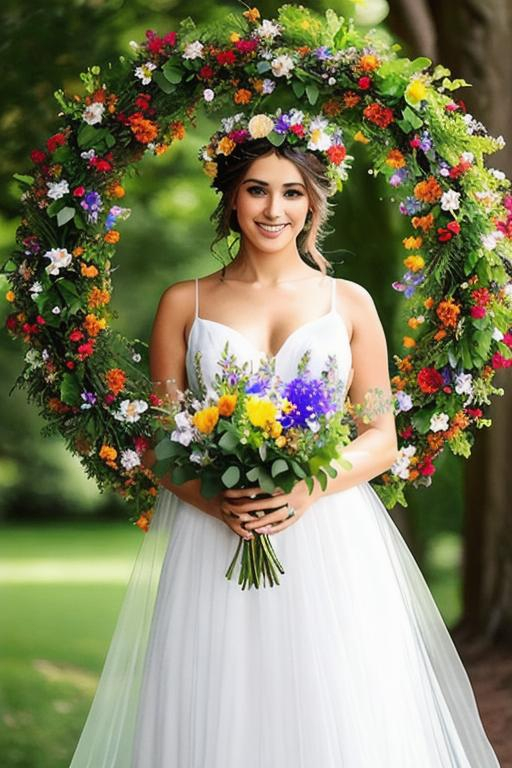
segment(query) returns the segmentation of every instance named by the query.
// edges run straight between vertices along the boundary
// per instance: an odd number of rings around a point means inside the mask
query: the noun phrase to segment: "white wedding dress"
[[[345,491],[329,494],[315,502],[298,522],[270,538],[285,571],[278,586],[244,590],[237,584],[238,566],[231,581],[224,577],[239,539],[226,525],[161,488],[149,532],[144,535],[92,706],[70,768],[495,768],[500,766],[483,728],[468,677],[420,570],[393,521],[370,484],[364,482]],[[275,356],[276,373],[293,379],[300,356],[311,347],[311,370],[318,375],[328,354],[336,355],[345,381],[352,364],[347,330],[336,306],[334,278],[332,282],[332,305],[328,313],[295,329]],[[197,311],[189,338],[186,364],[190,386],[196,386],[192,357],[200,350],[203,376],[209,391],[225,341],[240,359],[258,362],[262,355],[239,331],[199,316]]]

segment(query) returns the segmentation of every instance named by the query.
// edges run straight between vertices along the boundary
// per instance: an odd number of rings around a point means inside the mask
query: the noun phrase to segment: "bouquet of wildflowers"
[[[163,406],[158,406],[160,426],[164,433],[155,447],[157,462],[153,469],[157,475],[169,471],[173,482],[179,484],[197,477],[201,479],[201,494],[209,499],[227,488],[245,488],[257,483],[269,496],[278,487],[288,494],[299,480],[304,480],[311,494],[315,476],[324,490],[329,477],[337,476],[337,471],[330,463],[334,458],[342,466],[350,468],[351,464],[341,457],[340,448],[349,441],[350,429],[344,408],[345,385],[338,375],[336,356],[330,356],[319,378],[312,377],[307,367],[310,354],[309,349],[298,362],[296,378],[285,381],[275,373],[275,362],[268,358],[254,373],[247,370],[248,363],[238,367],[226,344],[219,362],[222,373],[215,376],[212,388],[208,393],[203,385],[200,395],[191,389],[177,392],[177,397]],[[239,585],[257,587],[268,578],[270,585],[279,584],[278,572],[285,573],[266,534],[258,534],[253,540],[240,540],[232,561],[225,575],[230,579],[242,548]]]

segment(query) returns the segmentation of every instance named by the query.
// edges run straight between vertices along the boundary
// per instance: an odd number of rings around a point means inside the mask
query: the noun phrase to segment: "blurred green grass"
[[[132,569],[144,534],[125,523],[76,523],[64,525],[3,525],[0,530],[0,581],[2,628],[0,632],[0,750],[2,768],[67,768],[77,743],[92,700]],[[459,586],[460,537],[453,533],[439,533],[430,540],[426,553],[425,569],[433,595],[448,626],[458,617],[460,609]]]

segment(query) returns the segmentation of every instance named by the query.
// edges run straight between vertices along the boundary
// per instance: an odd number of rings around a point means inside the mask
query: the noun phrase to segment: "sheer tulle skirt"
[[[296,524],[271,538],[285,571],[279,586],[241,591],[235,578],[229,582],[224,575],[234,553],[238,539],[226,525],[161,489],[149,533],[144,536],[91,710],[70,768],[295,768],[496,768],[499,764],[484,732],[469,679],[419,568],[388,513],[369,484],[365,484],[319,499]]]

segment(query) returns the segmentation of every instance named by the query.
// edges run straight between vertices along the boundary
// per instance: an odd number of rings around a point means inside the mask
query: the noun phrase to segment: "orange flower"
[[[301,46],[297,48],[297,50],[298,54],[302,57],[303,57],[310,53],[312,47],[308,46]]]
[[[73,256],[79,257],[80,256],[84,253],[85,249],[83,247],[79,246],[76,246],[72,251]]]
[[[106,304],[110,302],[110,293],[97,287],[94,287],[89,294],[87,302],[88,306],[92,308],[97,308]]]
[[[455,327],[458,321],[458,317],[461,311],[461,306],[450,297],[439,303],[435,312],[445,327]]]
[[[452,419],[453,426],[458,427],[461,429],[465,429],[469,424],[470,418],[461,410],[459,410]]]
[[[8,290],[5,296],[5,297],[8,302],[14,302],[15,298],[15,295],[13,291],[12,290]]]
[[[426,298],[423,303],[425,307],[425,308],[429,309],[433,306],[434,302],[433,298],[429,296],[429,297]]]
[[[414,188],[414,194],[416,198],[424,202],[433,203],[437,201],[442,195],[442,188],[438,181],[431,175],[428,179],[418,182]]]
[[[405,166],[406,162],[403,154],[399,149],[395,148],[390,150],[386,158],[386,162],[390,167],[398,169]]]
[[[172,121],[170,124],[170,128],[171,136],[172,140],[184,140],[186,133],[185,126],[183,122],[178,120],[179,121]]]
[[[434,220],[433,214],[431,213],[421,217],[415,216],[410,220],[412,224],[415,229],[419,228],[426,232],[432,227]]]
[[[137,140],[141,143],[146,144],[154,140],[158,134],[158,128],[155,123],[143,117],[141,113],[138,112],[127,118],[131,130]]]
[[[407,322],[408,326],[414,329],[415,329],[420,325],[422,324],[423,320],[421,320],[416,317],[410,317]]]
[[[401,371],[406,373],[412,371],[413,367],[411,360],[411,356],[407,355],[400,359],[399,358],[398,365],[398,369]]]
[[[210,434],[217,424],[219,416],[219,409],[215,406],[208,406],[197,412],[193,415],[192,422],[199,430],[201,432],[205,434]]]
[[[104,236],[104,241],[110,244],[114,244],[118,242],[120,239],[120,233],[116,230],[112,229],[107,232]]]
[[[322,106],[322,112],[329,117],[334,117],[340,114],[341,110],[341,106],[338,100],[334,99],[329,99],[331,100],[325,102]]]
[[[435,433],[430,432],[427,436],[427,440],[429,447],[433,452],[437,452],[442,448],[445,441],[445,435],[439,432]]]
[[[414,272],[418,271],[424,267],[425,262],[422,256],[418,254],[408,256],[408,257],[403,260],[404,265],[410,270]]]
[[[351,108],[355,106],[360,102],[361,98],[358,94],[352,91],[347,91],[343,96],[343,101],[346,108]]]
[[[236,91],[234,95],[233,99],[236,104],[247,104],[251,102],[252,98],[252,93],[247,89],[241,88]]]
[[[93,265],[88,265],[82,262],[80,266],[81,266],[81,275],[88,278],[92,278],[96,277],[99,273],[97,268]]]
[[[246,11],[241,14],[250,22],[255,22],[260,18],[260,14],[259,10],[255,7],[254,7]]]
[[[134,524],[140,528],[143,532],[147,532],[148,531],[150,522],[147,516],[143,512],[135,522]]]
[[[361,57],[358,64],[358,68],[366,72],[371,72],[377,68],[380,64],[379,59],[373,54],[366,54]]]
[[[408,250],[418,249],[422,246],[423,240],[421,236],[414,237],[410,236],[402,240],[404,247]]]
[[[415,339],[409,336],[404,336],[403,339],[403,345],[407,348],[412,348],[417,345]]]
[[[412,481],[418,478],[420,473],[419,472],[418,470],[414,469],[410,469],[409,472],[409,477],[408,479]]]
[[[87,314],[82,324],[89,336],[93,337],[97,336],[100,332],[102,330],[106,327],[107,323],[105,318],[99,318],[93,314]]]
[[[440,329],[435,333],[433,338],[434,338],[435,341],[439,341],[447,335],[447,333],[444,329]]]
[[[117,465],[115,462],[117,455],[117,450],[112,446],[106,445],[108,444],[103,444],[99,452],[99,457],[104,460],[107,465],[113,469],[117,469]]]
[[[395,376],[391,378],[391,383],[394,388],[399,390],[403,390],[405,388],[406,384],[406,383],[402,378],[398,376]]]
[[[117,182],[113,182],[113,183],[107,186],[107,194],[112,197],[121,198],[125,196],[125,190],[122,185]]]
[[[236,393],[232,394],[225,394],[220,396],[218,401],[219,415],[227,417],[231,416],[235,408],[237,400],[237,394]]]
[[[119,394],[123,389],[125,385],[126,381],[126,375],[124,371],[119,368],[114,368],[106,372],[105,377],[106,382],[109,390],[115,395]]]
[[[165,153],[168,149],[169,148],[167,144],[159,143],[155,145],[154,150],[156,156],[160,156]]]

